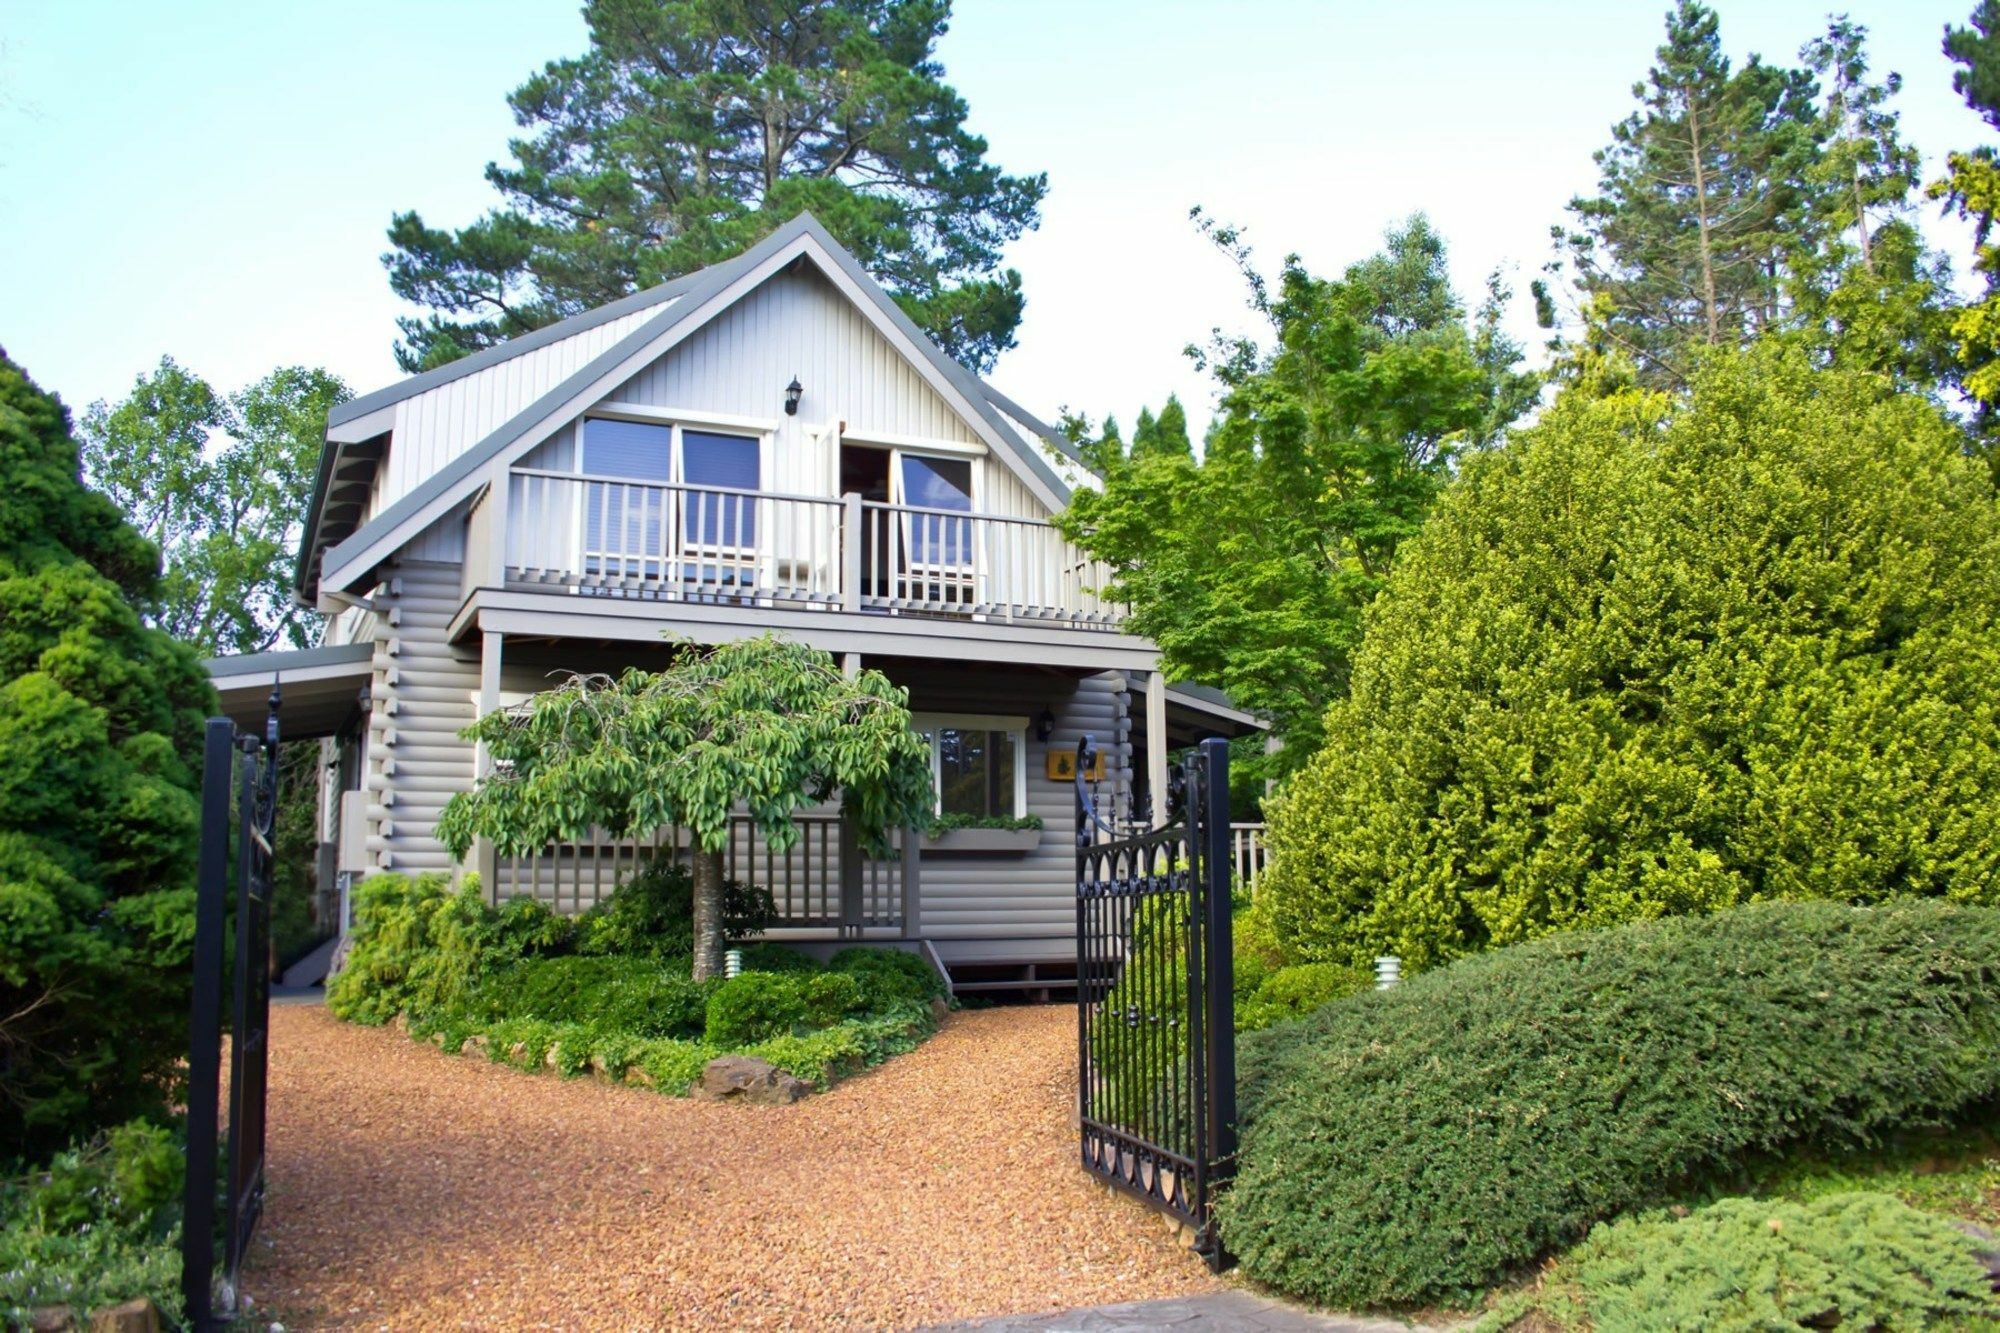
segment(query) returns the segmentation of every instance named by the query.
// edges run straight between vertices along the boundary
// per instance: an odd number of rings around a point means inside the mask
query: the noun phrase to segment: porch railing
[[[1269,855],[1265,837],[1266,826],[1260,822],[1234,822],[1229,825],[1229,837],[1232,873],[1240,890],[1249,893],[1254,899],[1259,882],[1268,863]]]
[[[867,858],[858,847],[844,846],[838,814],[794,815],[798,838],[789,850],[773,850],[745,815],[733,816],[723,862],[725,877],[767,890],[775,907],[774,929],[858,930],[904,926],[906,896],[913,890],[916,863],[904,864],[904,834],[892,833],[892,859]],[[517,896],[533,896],[560,913],[581,913],[603,900],[650,859],[663,856],[686,865],[692,843],[685,829],[664,829],[651,836],[614,839],[606,835],[582,842],[549,847],[528,855],[498,858],[489,898],[498,903]],[[860,871],[852,881],[842,873],[850,857]]]
[[[1059,623],[1080,627],[1116,628],[1125,610],[1098,595],[1113,573],[1041,520],[828,497],[626,480],[516,467],[510,472],[504,543],[504,576],[510,584],[553,585],[604,596]],[[491,541],[491,501],[468,519],[468,542]]]

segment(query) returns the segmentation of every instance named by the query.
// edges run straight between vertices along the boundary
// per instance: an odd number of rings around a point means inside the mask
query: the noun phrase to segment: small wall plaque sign
[[[1046,752],[1046,773],[1049,780],[1066,782],[1074,780],[1076,773],[1076,753],[1074,748],[1051,746]],[[1105,769],[1103,751],[1093,753],[1089,769],[1085,776],[1086,781],[1103,781]]]

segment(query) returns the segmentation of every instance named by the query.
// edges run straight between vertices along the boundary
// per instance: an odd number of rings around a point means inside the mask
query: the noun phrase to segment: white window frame
[[[771,492],[775,421],[675,409],[662,409],[636,404],[606,404],[587,412],[577,423],[575,446],[575,474],[587,478],[595,476],[588,469],[590,423],[595,419],[664,428],[668,431],[669,473],[666,482],[606,482],[616,484],[685,486],[683,432],[690,429],[704,433],[756,440],[758,453],[759,493]],[[586,507],[589,485],[577,486],[571,523],[573,531],[572,567],[580,571],[586,567],[587,543]],[[664,549],[668,546],[678,548],[685,543],[675,524],[676,540],[664,543],[660,556],[663,570],[679,561],[681,551]],[[770,520],[766,501],[754,501],[753,520],[760,535]]]
[[[928,739],[933,790],[933,814],[942,816],[941,745],[939,734],[940,730],[1003,732],[1009,734],[1013,747],[1014,792],[1011,818],[1023,818],[1027,813],[1027,731],[1030,720],[1024,716],[936,713],[917,713],[912,720],[914,729]]]

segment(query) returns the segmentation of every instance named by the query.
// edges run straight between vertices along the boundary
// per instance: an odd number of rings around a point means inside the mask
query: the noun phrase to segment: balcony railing
[[[1099,596],[1112,572],[1039,520],[826,497],[613,479],[517,467],[510,473],[503,575],[510,585],[554,585],[596,595],[1014,621],[1052,622],[1078,627],[1115,629],[1125,610]],[[476,539],[493,517],[476,510],[467,530]]]

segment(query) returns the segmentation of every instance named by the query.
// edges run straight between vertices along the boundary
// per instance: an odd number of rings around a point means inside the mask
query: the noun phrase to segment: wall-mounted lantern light
[[[1052,712],[1046,706],[1040,713],[1036,720],[1035,727],[1035,733],[1038,740],[1045,743],[1050,740],[1055,728],[1056,720]]]
[[[794,377],[786,388],[785,411],[788,416],[796,416],[803,390],[798,378]]]

